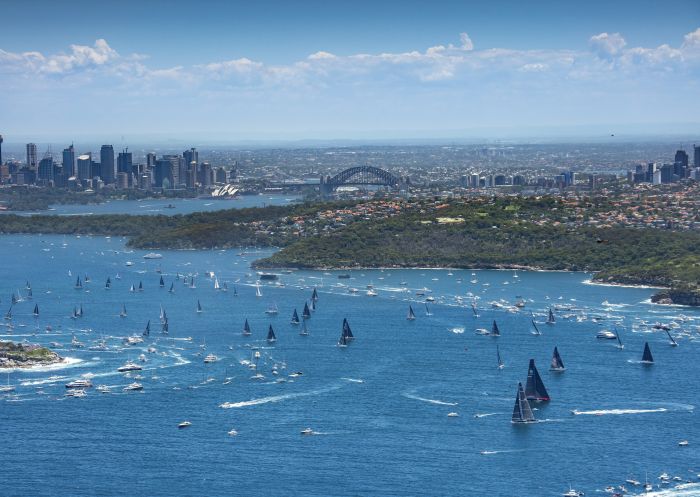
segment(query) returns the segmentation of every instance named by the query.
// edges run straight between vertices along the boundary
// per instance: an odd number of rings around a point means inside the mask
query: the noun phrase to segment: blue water
[[[220,200],[209,198],[175,199],[112,200],[97,204],[63,204],[52,205],[48,211],[0,211],[0,213],[9,213],[23,215],[45,214],[52,215],[87,215],[110,214],[159,215],[171,215],[239,208],[258,207],[273,205],[285,205],[302,200],[302,196],[296,195],[264,194],[260,195],[242,195],[232,199]]]
[[[2,396],[0,415],[4,446],[0,454],[2,495],[230,495],[385,496],[393,495],[498,496],[556,496],[573,486],[589,495],[631,477],[656,483],[662,471],[696,482],[700,466],[698,310],[649,305],[650,289],[590,286],[584,273],[480,271],[404,270],[352,271],[352,279],[337,279],[337,273],[302,271],[281,275],[279,284],[263,284],[261,297],[256,297],[251,261],[270,252],[252,250],[164,252],[161,260],[143,260],[144,251],[126,251],[123,240],[85,237],[8,236],[0,238],[3,272],[0,293],[3,314],[13,291],[26,295],[25,282],[31,281],[34,299],[15,305],[12,330],[0,328],[3,337],[45,344],[60,342],[59,354],[82,361],[69,367],[39,371],[14,371],[8,376],[17,392]],[[510,418],[518,380],[525,382],[529,358],[534,358],[553,400],[536,406],[537,425],[512,426]],[[300,312],[316,286],[321,299],[308,324],[312,335],[303,338],[289,320],[294,307]],[[134,380],[116,372],[117,367],[143,353],[148,359],[141,374],[144,391],[127,393],[121,389]],[[89,389],[86,398],[65,398],[65,382],[92,372],[94,384],[110,385],[112,394]],[[669,346],[667,337],[642,322],[677,322],[678,348]],[[141,331],[150,319],[153,333],[143,346],[123,347],[121,338]],[[618,324],[626,348],[594,338],[597,331]],[[110,351],[71,350],[71,333],[88,346],[104,335]],[[343,317],[347,318],[357,339],[347,348],[336,347]],[[563,373],[550,373],[547,366],[556,344],[568,369]],[[255,347],[262,353],[258,368],[266,380],[252,380],[253,370],[241,363],[251,359]],[[519,313],[492,306],[491,301],[514,303],[519,295],[527,302]],[[498,338],[475,335],[474,328],[488,328],[495,318],[503,335]],[[158,321],[161,304],[170,319],[170,335],[162,336]],[[638,363],[647,340],[657,363],[646,367]],[[700,495],[695,484],[685,491],[669,489],[657,495]],[[195,290],[174,279],[176,273],[195,275]],[[424,298],[414,293],[425,286],[434,300],[426,317]],[[555,326],[543,324],[548,307],[559,306]],[[273,347],[263,340],[270,322],[279,338]],[[210,271],[229,286],[228,292],[214,290]],[[81,292],[73,288],[77,274],[92,278]],[[72,308],[82,303],[85,313],[82,319],[70,320]],[[543,335],[533,336],[529,313],[533,312]],[[245,317],[251,322],[253,337],[240,336]],[[469,292],[478,298],[478,318],[472,317]],[[496,343],[507,367],[496,369]],[[215,353],[220,361],[205,365],[203,354]],[[416,321],[406,321],[409,301],[416,311]],[[273,303],[281,312],[272,318],[264,312]],[[366,296],[366,285],[372,283],[379,296]],[[299,434],[307,426],[317,433],[311,437]],[[184,419],[193,423],[187,430],[176,427]],[[39,304],[40,318],[32,318],[33,304]],[[157,287],[161,269],[167,288]],[[144,292],[128,291],[142,281]],[[682,438],[691,442],[687,448],[676,445]],[[117,316],[124,303],[129,316]],[[593,412],[573,416],[572,409]],[[199,299],[205,312],[194,312]],[[113,289],[103,289],[108,275]],[[166,292],[174,280],[176,293]]]

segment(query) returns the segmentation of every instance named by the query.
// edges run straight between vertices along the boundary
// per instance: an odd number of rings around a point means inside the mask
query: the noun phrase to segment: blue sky
[[[659,133],[700,132],[700,1],[555,2],[491,1],[478,2],[378,1],[299,2],[283,1],[232,2],[220,1],[83,1],[47,2],[5,0],[0,8],[0,113],[5,139],[130,136],[222,140],[437,138],[519,136],[543,136],[560,133],[652,132]]]

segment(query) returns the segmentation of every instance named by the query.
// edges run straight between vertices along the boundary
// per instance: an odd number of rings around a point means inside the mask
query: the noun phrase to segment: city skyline
[[[581,137],[699,133],[697,83],[700,72],[700,6],[683,0],[663,7],[650,3],[619,2],[610,7],[598,1],[571,9],[546,2],[530,9],[526,20],[521,20],[524,7],[505,0],[490,7],[447,2],[431,7],[422,2],[386,3],[373,7],[362,1],[352,9],[309,3],[294,8],[270,1],[258,7],[222,3],[188,4],[172,13],[157,2],[144,6],[130,1],[110,14],[83,2],[73,2],[66,7],[34,2],[41,15],[34,19],[31,38],[20,18],[27,4],[12,3],[2,8],[7,27],[0,43],[0,81],[5,89],[0,100],[6,124],[3,133],[9,142],[67,140],[82,136],[106,143],[125,135],[125,143],[191,138],[200,142],[312,140],[470,139],[512,137]]]

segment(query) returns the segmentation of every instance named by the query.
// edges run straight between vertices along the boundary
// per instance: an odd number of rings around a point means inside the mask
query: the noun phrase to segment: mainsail
[[[530,359],[529,364],[527,380],[525,389],[525,393],[528,400],[545,401],[549,401],[550,398],[542,380],[535,365],[534,359]]]
[[[504,368],[504,364],[501,357],[499,347],[497,344],[497,355],[498,365],[498,369],[502,369]]]
[[[352,332],[349,324],[346,318],[344,318],[343,323],[343,335],[349,340],[354,339],[354,336]]]
[[[276,341],[276,337],[272,327],[270,323],[267,336],[267,340],[270,344],[271,343]]]
[[[648,342],[645,342],[644,352],[643,353],[642,362],[650,364],[654,362],[650,349]]]
[[[250,336],[251,334],[251,332],[249,324],[247,319],[246,318],[244,325],[242,334],[244,335],[242,336]]]
[[[308,319],[311,317],[311,313],[307,303],[306,302],[303,311],[302,316],[304,319]]]
[[[547,324],[554,324],[556,320],[553,312],[551,308],[550,308],[548,312],[548,315]]]
[[[306,321],[302,321],[302,328],[300,332],[300,335],[305,336],[309,335],[309,332],[307,328]]]
[[[535,422],[535,418],[531,408],[523,390],[522,384],[520,382],[519,384],[512,416],[512,423],[530,423]]]
[[[143,336],[149,336],[150,334],[150,320],[148,320],[146,327],[143,333]]]
[[[300,320],[296,309],[294,309],[293,314],[291,319],[291,323],[297,325],[295,324],[299,324]]]
[[[550,370],[555,371],[564,371],[565,367],[560,355],[556,346],[555,346],[552,357],[551,362]]]
[[[165,286],[165,283],[163,278],[161,274],[159,282],[159,287],[162,288]]]
[[[407,316],[407,320],[415,320],[415,315],[411,305],[409,305],[408,315]]]
[[[497,324],[495,320],[493,320],[491,335],[498,336],[500,336],[500,331]]]
[[[318,294],[316,288],[314,288],[312,294],[311,299],[314,303],[315,302],[319,299]]]

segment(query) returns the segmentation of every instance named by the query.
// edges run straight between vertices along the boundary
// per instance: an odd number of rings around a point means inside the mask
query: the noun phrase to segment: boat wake
[[[230,403],[232,402],[226,402],[219,405],[220,408],[228,409],[233,408],[238,408],[259,405],[269,403],[274,403],[292,399],[323,394],[340,388],[340,386],[336,385],[315,390],[304,392],[293,393],[282,395],[264,397],[245,401]]]
[[[456,406],[459,404],[454,402],[441,401],[443,400],[425,398],[418,396],[411,392],[405,392],[401,395],[410,399],[437,405],[452,406]]]
[[[348,382],[355,383],[364,383],[364,381],[363,379],[359,379],[343,377],[341,379]]]
[[[650,497],[700,497],[700,483],[683,483],[669,488],[665,488],[641,494],[638,494]]]
[[[480,418],[493,416],[499,414],[499,413],[494,412],[492,413],[478,413],[473,416],[476,418]]]
[[[27,373],[42,372],[58,370],[68,368],[76,367],[82,364],[84,361],[80,359],[71,357],[65,357],[62,362],[43,366],[34,366],[27,368],[9,368],[4,371],[9,372],[16,372]]]
[[[479,452],[482,455],[491,455],[507,453],[515,453],[522,452],[525,450],[523,449],[509,449],[505,450],[483,450]]]
[[[652,413],[668,412],[669,409],[662,407],[657,408],[647,409],[614,409],[584,410],[573,410],[571,414],[578,415],[593,415],[595,416],[612,415],[639,414]]]

